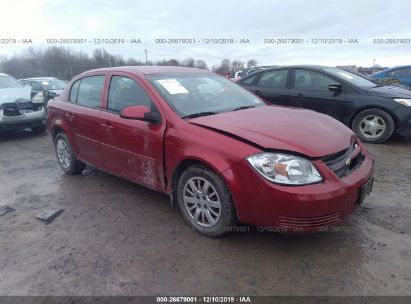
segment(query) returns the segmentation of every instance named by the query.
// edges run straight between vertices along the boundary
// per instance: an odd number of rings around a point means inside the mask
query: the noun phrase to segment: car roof
[[[25,78],[20,80],[30,80],[34,81],[49,80],[54,80],[58,78],[52,77],[34,77],[32,78]]]
[[[292,69],[300,68],[302,69],[306,68],[307,69],[318,70],[322,70],[326,68],[334,68],[339,69],[335,67],[334,67],[318,65],[289,65],[285,66],[277,66],[270,68],[261,69],[247,75],[238,82],[240,82],[250,77],[259,73],[261,73],[273,70]]]
[[[404,65],[402,66],[398,66],[392,67],[382,71],[381,72],[393,70],[405,68],[411,68],[411,65]]]
[[[117,67],[102,68],[96,69],[85,72],[86,73],[96,72],[103,71],[115,71],[122,72],[137,73],[147,75],[151,74],[174,73],[183,73],[187,72],[202,73],[211,73],[210,71],[201,69],[175,66],[121,66]]]
[[[285,66],[279,66],[271,68],[268,69],[276,69],[293,68],[307,68],[317,70],[321,70],[325,68],[337,68],[335,67],[326,66],[320,65],[289,65]]]

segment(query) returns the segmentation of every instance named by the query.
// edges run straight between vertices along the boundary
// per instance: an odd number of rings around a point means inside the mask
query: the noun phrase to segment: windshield
[[[19,82],[12,77],[8,76],[0,76],[0,89],[13,88],[20,88],[22,87]]]
[[[257,97],[247,91],[229,80],[220,76],[212,74],[199,74],[195,73],[183,74],[167,74],[150,76],[149,80],[165,99],[177,114],[183,117],[199,114],[209,115],[236,110],[242,108],[261,106],[266,104]]]
[[[360,76],[337,68],[324,68],[324,72],[325,71],[345,80],[354,85],[359,87],[366,88],[370,88],[378,86],[374,83]]]
[[[49,90],[62,90],[66,87],[66,83],[64,81],[58,80],[41,80],[43,81],[38,81],[45,87]]]

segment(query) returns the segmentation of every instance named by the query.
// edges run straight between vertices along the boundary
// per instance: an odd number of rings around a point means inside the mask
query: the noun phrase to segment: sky
[[[72,45],[59,44],[89,53],[96,48],[102,47],[112,53],[144,61],[146,48],[149,60],[194,58],[205,60],[210,67],[225,58],[241,60],[255,59],[262,65],[310,64],[371,66],[375,58],[375,63],[382,66],[390,66],[411,64],[411,42],[399,44],[374,44],[374,39],[411,39],[411,0],[388,1],[384,0],[347,0],[343,1],[329,0],[136,0],[97,1],[73,0],[68,1],[54,0],[7,0],[3,2],[2,16],[0,20],[0,39],[17,39],[20,43],[10,44],[0,43],[0,56],[10,56],[21,53],[27,46],[50,46],[46,39],[85,39],[88,43]],[[141,43],[111,44],[96,44],[93,40],[102,38],[114,39],[122,38],[128,41],[132,39],[140,39]],[[155,39],[182,39],[195,39],[195,44],[163,44],[155,43]],[[276,44],[264,43],[264,39],[304,39],[304,44]],[[231,44],[206,44],[203,39],[232,39],[238,42]],[[343,39],[343,44],[315,44],[313,39]],[[22,44],[23,39],[31,39],[32,44]],[[356,39],[358,43],[347,43]]]

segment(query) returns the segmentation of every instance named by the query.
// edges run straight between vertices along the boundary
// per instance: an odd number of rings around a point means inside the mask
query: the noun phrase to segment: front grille
[[[340,178],[349,175],[353,171],[360,167],[366,157],[362,153],[361,149],[357,143],[353,141],[349,148],[340,152],[321,158],[321,160],[325,162],[328,167]]]
[[[0,104],[0,109],[4,110],[3,111],[3,116],[13,117],[22,115],[22,111],[36,111],[40,109],[41,105],[37,105],[30,102],[17,102],[13,103],[5,103],[1,105]]]
[[[339,211],[331,214],[323,216],[313,217],[306,217],[302,218],[296,217],[289,217],[279,216],[279,226],[286,228],[316,228],[334,225],[342,221],[342,217]]]

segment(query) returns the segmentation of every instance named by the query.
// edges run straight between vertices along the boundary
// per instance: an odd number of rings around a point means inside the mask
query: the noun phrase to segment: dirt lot
[[[273,295],[411,295],[411,140],[395,139],[385,145],[368,145],[369,149],[376,157],[376,179],[373,193],[340,230],[307,236],[288,236],[275,233],[260,233],[252,229],[248,232],[234,233],[218,239],[207,238],[191,230],[184,222],[179,213],[171,208],[167,197],[123,180],[98,171],[92,171],[79,176],[65,176],[57,165],[50,137],[46,135],[34,136],[28,131],[10,135],[0,135],[0,206],[8,205],[17,211],[0,216],[0,294],[5,295],[210,295],[218,294]],[[48,226],[33,217],[38,213],[48,207],[65,209],[64,213]]]

